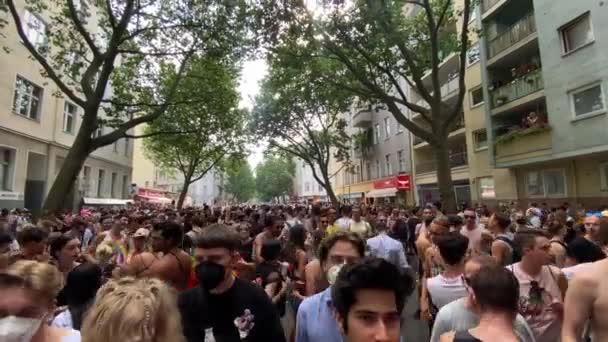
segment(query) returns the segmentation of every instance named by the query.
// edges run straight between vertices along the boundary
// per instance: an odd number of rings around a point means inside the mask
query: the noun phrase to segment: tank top
[[[453,301],[468,295],[466,288],[461,276],[451,278],[447,278],[440,274],[427,280],[427,289],[434,305],[439,309]]]

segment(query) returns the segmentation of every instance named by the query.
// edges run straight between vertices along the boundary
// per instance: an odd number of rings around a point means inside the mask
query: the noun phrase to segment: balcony
[[[485,12],[490,9],[499,2],[502,0],[483,0],[482,3],[482,12]]]
[[[372,112],[368,109],[363,109],[365,110],[360,110],[356,113],[353,116],[352,120],[352,124],[354,127],[361,128],[367,128],[371,127],[372,123]]]
[[[525,164],[525,160],[550,154],[552,150],[552,135],[550,126],[534,127],[525,129],[505,135],[496,138],[495,147],[495,157],[497,166],[508,166],[504,164],[515,164],[520,165]]]
[[[448,82],[447,82],[441,86],[441,95],[443,99],[453,94],[459,90],[459,74],[455,74],[450,76]]]
[[[521,19],[496,36],[497,37],[490,38],[488,44],[488,58],[491,59],[503,51],[513,46],[527,37],[536,32],[534,13],[530,12]]]
[[[492,101],[491,104],[493,109],[499,107],[543,89],[544,87],[541,69],[536,69],[520,77],[515,79],[508,84],[493,90],[490,93]]]
[[[415,164],[415,169],[418,174],[434,172],[437,170],[437,164],[435,160],[430,160],[428,161],[417,161]],[[450,167],[454,168],[462,166],[466,166],[468,164],[467,153],[465,152],[461,152],[457,153],[450,154]]]

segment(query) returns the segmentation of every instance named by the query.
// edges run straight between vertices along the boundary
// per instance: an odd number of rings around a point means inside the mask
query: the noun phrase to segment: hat
[[[133,236],[134,238],[145,237],[147,238],[149,235],[149,230],[145,228],[139,228],[134,234]]]

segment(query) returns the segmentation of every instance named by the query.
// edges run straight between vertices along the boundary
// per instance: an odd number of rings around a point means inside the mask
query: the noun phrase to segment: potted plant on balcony
[[[367,129],[357,133],[352,136],[354,144],[354,148],[362,154],[365,155],[373,145],[373,133],[371,129]]]

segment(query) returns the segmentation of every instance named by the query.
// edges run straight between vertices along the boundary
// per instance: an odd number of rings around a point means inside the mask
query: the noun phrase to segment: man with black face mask
[[[238,249],[240,242],[239,236],[233,229],[221,224],[216,224],[205,228],[200,236],[194,243],[195,248],[194,255],[196,262],[195,272],[200,286],[181,293],[178,299],[178,304],[181,314],[184,335],[188,342],[199,342],[204,341],[227,342],[237,341],[262,342],[271,341],[284,342],[285,338],[277,311],[265,292],[259,287],[249,282],[236,278],[234,274],[234,270],[240,259]]]

